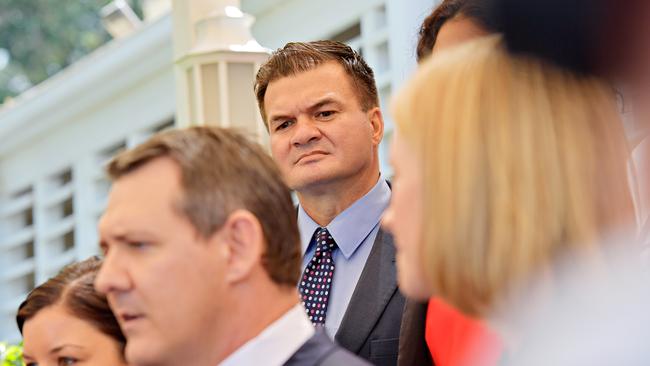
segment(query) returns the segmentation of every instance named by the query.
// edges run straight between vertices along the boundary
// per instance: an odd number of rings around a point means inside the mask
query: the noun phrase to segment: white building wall
[[[171,16],[166,16],[126,39],[110,43],[16,100],[14,105],[0,108],[0,340],[19,339],[14,320],[17,307],[31,288],[53,275],[64,265],[98,253],[96,223],[104,207],[109,186],[101,167],[115,152],[138,143],[154,132],[172,125],[175,107]],[[386,104],[390,96],[413,70],[418,26],[434,4],[432,0],[328,0],[242,0],[242,9],[256,16],[253,33],[261,45],[274,49],[290,41],[304,41],[330,38],[358,24],[358,32],[346,40],[361,52],[375,71],[386,122],[386,142],[393,130]],[[382,169],[386,175],[391,175],[386,163],[386,143],[381,146]]]
[[[105,161],[121,147],[133,146],[160,128],[173,124],[175,98],[171,38],[171,23],[168,17],[144,29],[130,38],[108,44],[80,62],[19,98],[14,104],[0,110],[0,249],[0,339],[16,340],[18,336],[14,319],[17,307],[31,288],[57,273],[62,266],[98,253],[96,222],[104,207],[108,185],[101,169]]]

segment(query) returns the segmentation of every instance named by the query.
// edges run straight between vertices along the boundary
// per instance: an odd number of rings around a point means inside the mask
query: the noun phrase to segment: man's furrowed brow
[[[341,104],[337,99],[330,97],[326,97],[320,100],[319,100],[312,104],[309,108],[309,110],[314,110],[319,109],[323,107],[332,105],[334,106],[338,106]]]
[[[275,114],[277,115],[272,115],[269,119],[269,124],[275,124],[280,123],[292,118],[290,115],[286,114]]]

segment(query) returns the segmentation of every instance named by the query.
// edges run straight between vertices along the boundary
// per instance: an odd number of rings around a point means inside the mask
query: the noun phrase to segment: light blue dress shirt
[[[375,240],[380,226],[380,219],[390,200],[391,191],[386,181],[380,177],[376,185],[365,195],[337,216],[326,227],[339,247],[333,253],[335,268],[327,311],[325,326],[327,334],[333,339],[338,330]],[[298,223],[300,231],[302,249],[304,253],[302,267],[303,271],[315,252],[315,245],[309,245],[313,235],[319,225],[299,205],[298,212]]]

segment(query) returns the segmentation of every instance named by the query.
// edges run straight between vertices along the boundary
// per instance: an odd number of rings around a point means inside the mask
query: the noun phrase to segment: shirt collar
[[[379,223],[380,219],[390,200],[391,191],[386,181],[380,176],[377,183],[369,192],[346,209],[337,216],[326,227],[332,236],[344,257],[348,259],[352,256],[362,242]],[[308,251],[310,242],[314,232],[319,226],[304,210],[299,204],[298,213],[298,224],[300,231],[301,242],[303,255]]]
[[[269,365],[282,365],[294,355],[306,341],[314,335],[315,331],[312,324],[307,317],[302,304],[298,304],[266,328],[254,338],[247,342],[224,360],[219,366],[254,365],[264,364]]]

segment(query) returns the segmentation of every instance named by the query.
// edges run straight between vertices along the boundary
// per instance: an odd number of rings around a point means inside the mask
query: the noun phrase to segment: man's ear
[[[263,230],[259,221],[251,212],[243,209],[239,209],[231,213],[220,230],[218,235],[219,245],[224,246],[228,253],[225,272],[225,278],[228,283],[235,283],[243,281],[250,276],[261,262],[264,251],[264,237]]]
[[[379,145],[383,137],[384,127],[383,115],[379,107],[374,107],[368,111],[368,118],[371,124],[372,130],[372,140],[375,145]]]

